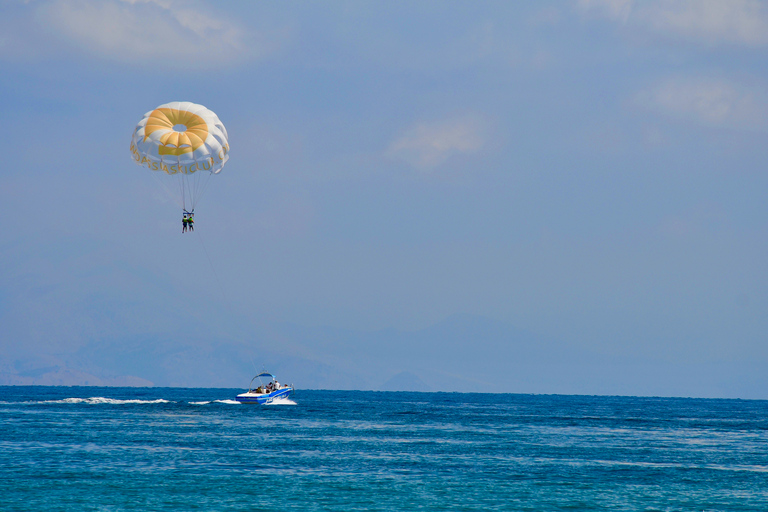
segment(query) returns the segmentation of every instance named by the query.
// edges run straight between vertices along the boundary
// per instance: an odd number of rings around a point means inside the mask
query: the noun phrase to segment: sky
[[[768,3],[748,0],[453,1],[217,2],[162,0],[31,0],[0,3],[0,154],[5,155],[0,178],[0,383],[245,387],[255,370],[267,369],[300,388],[768,398],[768,173]],[[180,211],[158,174],[135,165],[129,150],[131,133],[146,112],[170,101],[193,101],[214,111],[227,128],[231,152],[223,172],[214,176],[196,209],[196,233],[181,234]]]

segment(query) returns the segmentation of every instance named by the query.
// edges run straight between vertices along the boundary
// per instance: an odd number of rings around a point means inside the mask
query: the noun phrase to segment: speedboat
[[[276,400],[286,398],[291,395],[294,391],[293,385],[281,385],[277,380],[274,375],[266,372],[262,372],[254,377],[249,386],[249,390],[236,396],[236,400],[241,403],[269,404]],[[254,388],[254,383],[258,378],[258,386]]]

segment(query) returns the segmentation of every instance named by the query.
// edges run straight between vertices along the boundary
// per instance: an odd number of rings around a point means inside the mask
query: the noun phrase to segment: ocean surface
[[[494,394],[414,393],[298,390],[290,401],[276,406],[241,405],[232,401],[240,389],[48,387],[0,387],[0,511],[173,511],[400,510],[497,510],[768,511],[768,401]]]

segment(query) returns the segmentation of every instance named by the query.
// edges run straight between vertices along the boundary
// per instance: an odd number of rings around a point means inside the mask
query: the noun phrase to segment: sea
[[[0,386],[0,511],[411,511],[768,511],[768,401],[747,400],[545,395],[297,390],[289,400],[266,406],[235,403],[236,389],[133,388]]]

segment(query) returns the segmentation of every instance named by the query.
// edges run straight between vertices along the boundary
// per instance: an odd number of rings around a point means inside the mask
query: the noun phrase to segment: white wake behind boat
[[[266,372],[262,372],[253,378],[249,386],[249,390],[236,396],[236,400],[241,403],[269,404],[277,400],[289,397],[294,391],[293,385],[281,385],[277,380],[275,376]],[[254,389],[254,382],[258,379],[258,386]]]

